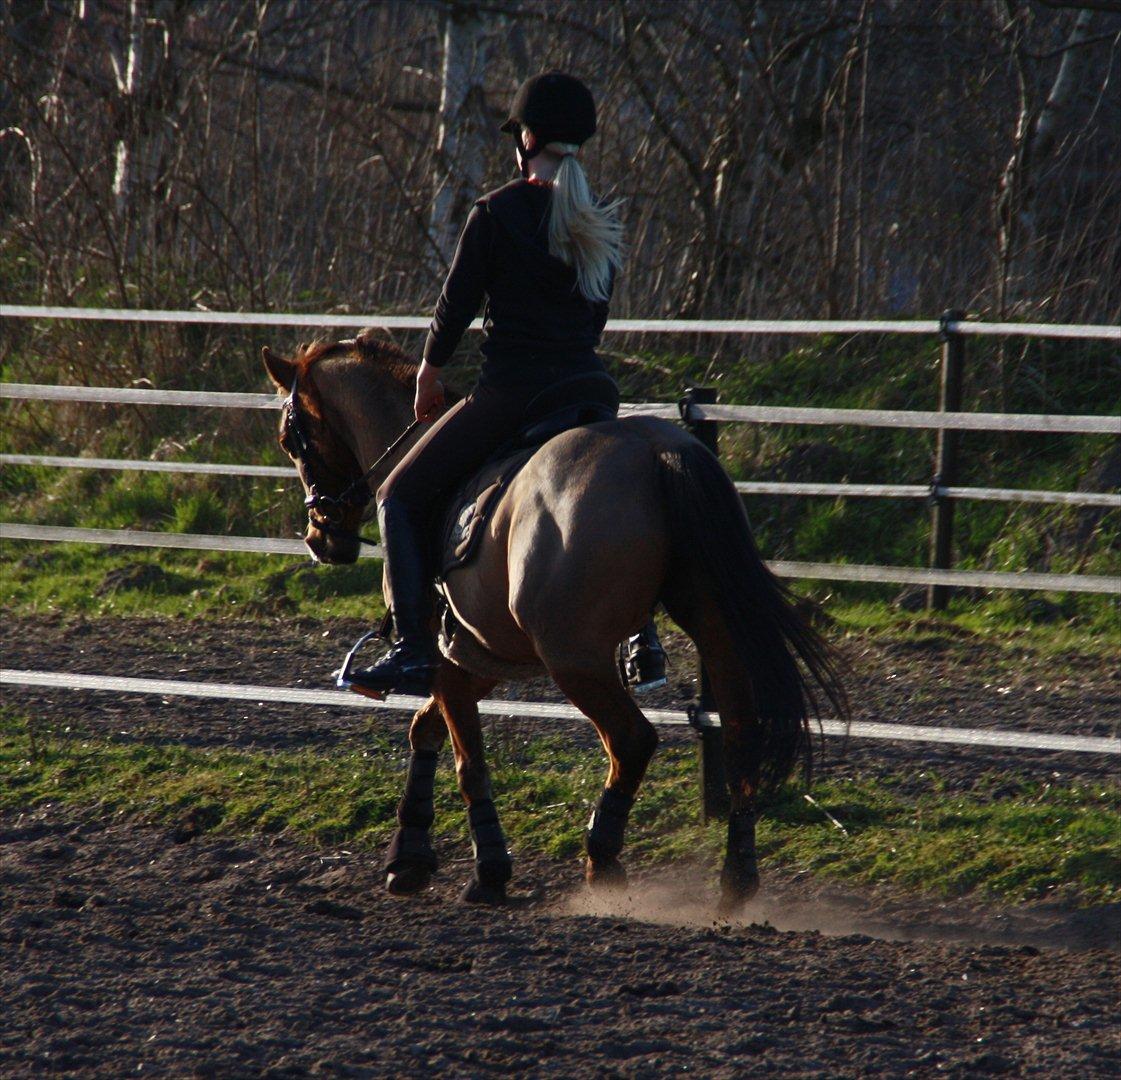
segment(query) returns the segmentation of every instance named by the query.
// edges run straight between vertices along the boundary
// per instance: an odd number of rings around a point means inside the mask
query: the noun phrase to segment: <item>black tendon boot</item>
[[[651,621],[638,633],[627,640],[623,647],[622,669],[625,679],[633,688],[635,692],[645,692],[666,685],[666,655],[658,639],[655,623]]]
[[[393,692],[424,695],[430,693],[439,660],[432,632],[432,581],[427,569],[426,539],[404,507],[391,497],[378,506],[378,517],[385,557],[385,572],[392,604],[396,642],[386,656],[373,666],[350,671],[348,682],[355,690],[379,693]]]

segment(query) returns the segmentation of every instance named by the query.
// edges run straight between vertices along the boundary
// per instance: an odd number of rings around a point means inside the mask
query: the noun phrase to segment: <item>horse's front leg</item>
[[[385,865],[387,890],[394,895],[412,895],[427,887],[438,864],[429,833],[434,819],[433,791],[438,756],[448,734],[443,712],[434,697],[414,715],[409,732],[411,755],[405,790],[397,808],[398,827],[388,849]]]
[[[506,886],[512,875],[512,861],[494,804],[490,776],[485,757],[477,702],[493,688],[495,682],[478,678],[451,664],[446,664],[441,668],[434,695],[440,701],[452,740],[459,786],[467,807],[475,864],[473,877],[460,896],[466,902],[499,904],[506,900]]]

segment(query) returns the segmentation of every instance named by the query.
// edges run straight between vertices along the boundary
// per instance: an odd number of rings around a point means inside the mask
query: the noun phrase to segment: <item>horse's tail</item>
[[[817,713],[817,702],[811,683],[816,685],[846,722],[850,713],[835,652],[796,610],[790,591],[771,573],[760,556],[740,496],[715,456],[697,441],[660,451],[659,458],[675,559],[685,572],[685,580],[708,583],[731,636],[733,652],[744,659],[744,679],[750,682],[758,717],[750,751],[763,791],[776,789],[802,760],[807,780],[812,770],[812,742],[808,716]]]

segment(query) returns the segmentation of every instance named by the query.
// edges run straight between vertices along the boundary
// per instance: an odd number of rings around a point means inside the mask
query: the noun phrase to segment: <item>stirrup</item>
[[[381,627],[363,633],[347,653],[341,668],[334,672],[336,689],[348,689],[372,698],[376,700],[385,700],[386,692],[378,691],[355,684],[352,670],[356,654],[370,639],[386,637]]]
[[[650,645],[644,641],[631,649],[632,637],[621,646],[620,668],[624,681],[629,684],[635,693],[644,693],[667,685],[666,664],[666,654],[660,644]]]
[[[367,668],[354,669],[352,659],[355,651],[370,635],[364,635],[348,655],[335,685],[342,686],[345,680],[346,688],[380,700],[390,693],[426,696],[430,694],[440,662],[439,655],[432,650],[417,649],[415,641],[408,645],[404,639],[395,643],[388,654]],[[410,654],[418,661],[407,665],[402,663],[403,657]]]

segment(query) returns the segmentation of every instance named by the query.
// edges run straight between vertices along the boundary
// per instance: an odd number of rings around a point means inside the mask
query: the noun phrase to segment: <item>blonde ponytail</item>
[[[545,145],[546,150],[562,157],[554,179],[548,230],[548,245],[551,253],[576,270],[578,291],[589,301],[605,302],[610,298],[611,270],[620,270],[623,258],[623,233],[617,214],[621,199],[602,206],[593,199],[584,170],[574,155],[578,149],[576,145],[555,142]]]

